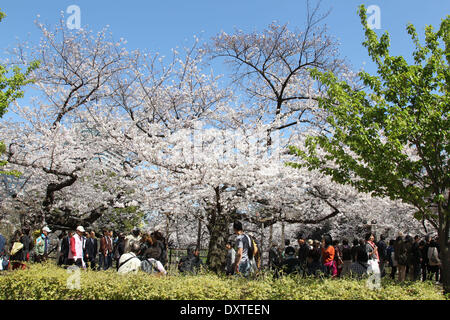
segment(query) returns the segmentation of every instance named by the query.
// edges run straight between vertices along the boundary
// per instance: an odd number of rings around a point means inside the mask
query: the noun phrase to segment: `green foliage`
[[[24,93],[21,88],[26,85],[33,82],[33,80],[29,78],[30,73],[39,67],[40,63],[39,61],[33,61],[23,74],[21,70],[17,65],[11,69],[8,69],[4,66],[0,64],[0,119],[5,114],[10,103],[11,103],[17,99],[23,97]],[[0,170],[0,175],[5,174],[17,176],[20,176],[21,173],[17,171],[4,171]],[[5,145],[0,141],[0,155],[5,152]],[[0,169],[8,163],[0,160]],[[7,15],[0,11],[0,21]]]
[[[10,103],[24,96],[24,92],[20,89],[26,85],[33,82],[33,80],[28,78],[31,72],[39,67],[40,63],[39,61],[33,61],[24,73],[20,68],[21,67],[16,66],[11,69],[8,69],[2,65],[0,65],[0,118],[5,114]]]
[[[331,72],[323,73],[316,70],[312,71],[313,77],[327,87],[327,97],[318,100],[320,107],[329,112],[328,123],[334,134],[309,137],[306,144],[306,150],[302,150],[292,145],[289,152],[302,158],[304,163],[287,163],[293,167],[306,166],[311,169],[317,169],[330,176],[338,183],[351,185],[360,191],[369,193],[375,196],[387,196],[415,206],[419,212],[416,216],[421,218],[436,219],[431,207],[437,207],[442,221],[434,221],[437,225],[444,222],[450,215],[448,208],[448,186],[450,185],[449,158],[450,121],[449,117],[450,105],[449,87],[450,73],[450,15],[442,20],[439,30],[435,32],[432,26],[427,26],[425,30],[425,46],[420,44],[415,29],[411,24],[406,27],[416,47],[412,54],[414,63],[408,64],[403,56],[392,56],[389,52],[390,37],[386,31],[379,39],[375,32],[368,27],[365,7],[361,6],[359,11],[366,38],[363,44],[378,68],[378,76],[373,76],[363,71],[358,74],[366,87],[366,91],[352,88],[347,82],[341,81]],[[318,148],[325,152],[323,156],[316,152]]]
[[[22,174],[18,171],[14,170],[10,171],[6,171],[0,170],[0,175],[4,174],[13,175],[17,177],[18,177]],[[4,153],[6,150],[4,143],[3,144],[0,140],[0,155]],[[0,160],[0,169],[6,165],[7,163],[8,162],[4,160]]]
[[[33,300],[138,300],[350,300],[444,300],[445,296],[440,291],[432,282],[407,282],[400,284],[387,279],[383,279],[380,290],[371,290],[367,288],[365,280],[347,279],[341,279],[337,280],[293,277],[284,277],[280,279],[275,279],[271,276],[266,275],[256,279],[247,279],[221,276],[205,273],[195,276],[184,276],[174,275],[163,277],[154,276],[141,272],[137,274],[121,275],[112,270],[104,271],[80,271],[80,289],[72,289],[66,284],[73,278],[74,274],[51,263],[30,265],[30,269],[4,272],[0,277],[0,300],[28,299]]]

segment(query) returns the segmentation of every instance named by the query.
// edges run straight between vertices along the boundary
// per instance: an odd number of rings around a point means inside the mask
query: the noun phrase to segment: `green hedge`
[[[68,285],[68,279],[75,275],[50,263],[31,265],[29,269],[17,271],[3,271],[0,276],[0,299],[5,300],[29,299],[64,300],[68,299],[83,300],[150,300],[154,299],[185,300],[323,300],[331,299],[344,300],[348,299],[355,300],[426,300],[430,299],[437,300],[445,299],[440,288],[431,282],[407,282],[399,284],[389,279],[383,279],[380,290],[372,290],[367,288],[365,280],[345,279],[326,279],[291,277],[284,277],[280,279],[274,279],[269,275],[264,275],[257,279],[252,280],[222,277],[212,274],[203,274],[195,276],[172,275],[165,277],[157,277],[142,273],[130,275],[119,275],[113,270],[99,271],[81,270],[80,275],[80,289],[71,289]]]

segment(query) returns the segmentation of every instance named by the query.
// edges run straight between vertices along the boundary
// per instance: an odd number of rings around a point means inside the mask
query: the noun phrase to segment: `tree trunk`
[[[440,241],[441,251],[442,275],[444,294],[450,294],[450,255],[448,241],[446,244],[445,241]]]
[[[226,262],[226,249],[225,247],[229,237],[229,227],[231,220],[225,215],[217,215],[214,219],[208,223],[208,227],[210,238],[208,249],[207,261],[206,264],[208,265],[209,269],[217,273],[221,272],[224,270]]]
[[[263,261],[264,245],[264,224],[262,221],[261,226],[260,243],[260,248],[259,248],[261,255],[261,269],[263,266]]]
[[[449,235],[450,219],[444,215],[444,223],[440,223],[441,225],[438,231],[440,251],[441,269],[441,275],[443,284],[444,294],[450,294],[450,242]]]
[[[201,221],[202,220],[198,219],[197,241],[197,248],[201,249],[201,230],[202,226]]]
[[[271,248],[273,240],[273,224],[271,224],[269,228],[269,248]]]

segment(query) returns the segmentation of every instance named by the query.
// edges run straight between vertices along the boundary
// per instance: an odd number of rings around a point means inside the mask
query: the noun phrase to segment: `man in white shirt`
[[[141,264],[141,260],[135,255],[139,252],[140,247],[138,243],[135,243],[131,245],[131,252],[126,253],[121,256],[119,260],[119,266],[118,273],[123,274],[131,273],[132,272],[137,273],[140,268]]]

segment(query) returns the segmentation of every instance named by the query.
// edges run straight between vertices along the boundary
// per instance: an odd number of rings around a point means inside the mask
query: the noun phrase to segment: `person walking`
[[[233,225],[233,229],[236,236],[237,234],[235,247],[237,248],[236,257],[235,274],[245,276],[243,277],[248,277],[251,271],[251,267],[249,258],[248,254],[250,242],[246,237],[248,236],[244,233],[242,223],[239,221],[235,221]]]

